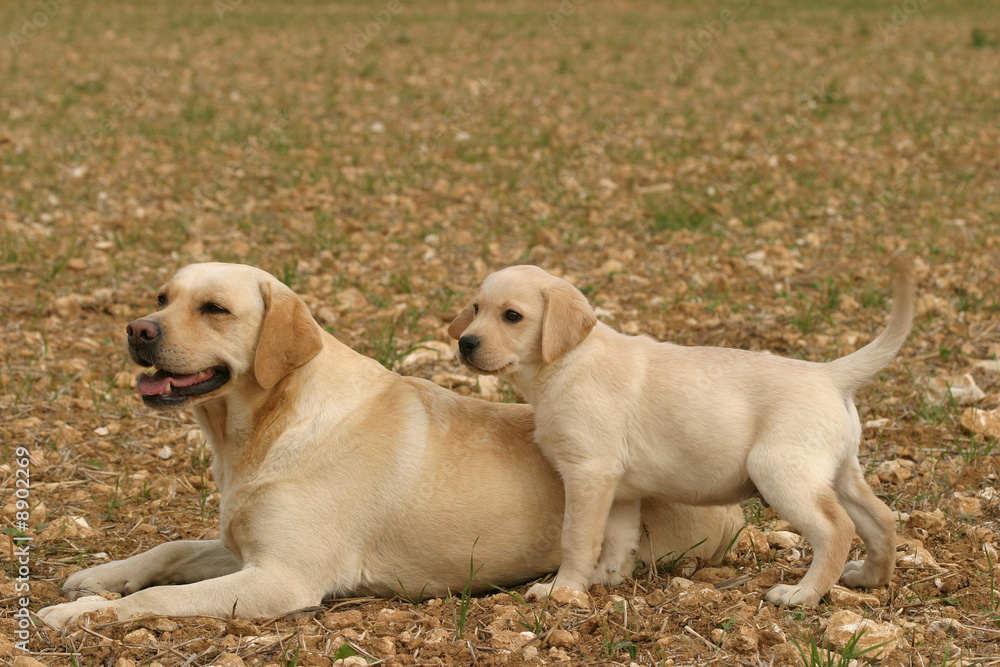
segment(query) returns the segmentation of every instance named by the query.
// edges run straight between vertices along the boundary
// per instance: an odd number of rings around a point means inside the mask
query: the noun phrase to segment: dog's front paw
[[[871,588],[886,584],[891,578],[891,569],[885,574],[878,571],[876,567],[872,565],[871,561],[854,560],[850,561],[846,564],[841,576],[841,580],[845,586],[853,588]]]
[[[793,606],[812,607],[817,605],[821,597],[815,590],[807,587],[788,585],[776,585],[769,590],[765,595],[765,599],[773,604],[780,606]]]
[[[83,596],[92,596],[102,591],[106,591],[126,595],[148,586],[148,577],[139,572],[135,572],[135,568],[130,566],[127,561],[114,561],[74,573],[68,577],[62,588],[63,594],[72,601]]]
[[[37,612],[37,617],[53,627],[61,630],[81,615],[88,612],[102,609],[113,606],[113,602],[95,595],[80,598],[74,601],[46,607]]]
[[[586,592],[575,588],[565,586],[556,588],[552,588],[552,584],[543,584],[539,583],[532,586],[525,595],[526,600],[539,599],[549,599],[557,604],[564,605],[568,604],[580,608],[590,608],[590,600]]]

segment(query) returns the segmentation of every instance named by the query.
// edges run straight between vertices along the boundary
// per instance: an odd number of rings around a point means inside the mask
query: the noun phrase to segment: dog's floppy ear
[[[458,340],[466,328],[470,325],[474,318],[475,314],[475,301],[478,294],[473,296],[465,307],[448,327],[448,333],[451,338]]]
[[[293,292],[283,285],[276,286],[264,282],[260,287],[266,308],[254,358],[254,374],[261,387],[270,389],[289,373],[312,360],[321,350],[323,346],[320,328],[313,319],[307,306]]]
[[[541,343],[543,363],[548,364],[575,347],[588,335],[597,322],[595,313],[584,295],[569,283],[560,283],[542,290],[545,306],[543,317]]]

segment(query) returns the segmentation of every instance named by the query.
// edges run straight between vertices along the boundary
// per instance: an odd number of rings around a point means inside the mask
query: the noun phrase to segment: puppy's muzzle
[[[464,359],[468,359],[480,346],[480,338],[472,334],[461,336],[458,343],[459,351]]]

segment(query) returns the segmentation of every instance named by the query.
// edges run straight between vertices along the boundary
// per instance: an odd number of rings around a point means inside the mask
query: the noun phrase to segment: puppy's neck
[[[607,335],[618,335],[605,324],[598,322],[589,334],[578,345],[554,360],[550,364],[538,363],[521,367],[510,374],[507,378],[537,411],[540,403],[544,401],[549,391],[562,391],[558,388],[565,386],[565,381],[571,381],[571,374],[582,372],[600,359],[600,350]]]

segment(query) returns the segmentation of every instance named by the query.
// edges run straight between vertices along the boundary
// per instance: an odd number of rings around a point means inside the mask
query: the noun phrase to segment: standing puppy
[[[533,266],[515,266],[490,275],[449,329],[464,363],[476,373],[498,375],[512,382],[536,410],[536,440],[565,481],[566,501],[562,538],[563,561],[552,588],[586,589],[592,581],[615,579],[611,573],[635,547],[639,536],[639,499],[653,497],[696,504],[733,503],[759,494],[807,537],[814,550],[813,564],[798,585],[775,585],[765,597],[774,604],[814,606],[839,578],[851,588],[888,584],[893,572],[896,541],[892,514],[867,485],[857,458],[861,429],[852,393],[892,360],[910,332],[915,292],[911,258],[896,261],[893,311],[886,329],[867,347],[828,363],[807,362],[736,349],[681,346],[618,333],[598,320],[585,297],[572,285]],[[868,560],[845,563],[855,529],[866,545]],[[527,595],[544,596],[551,586],[536,584]]]

